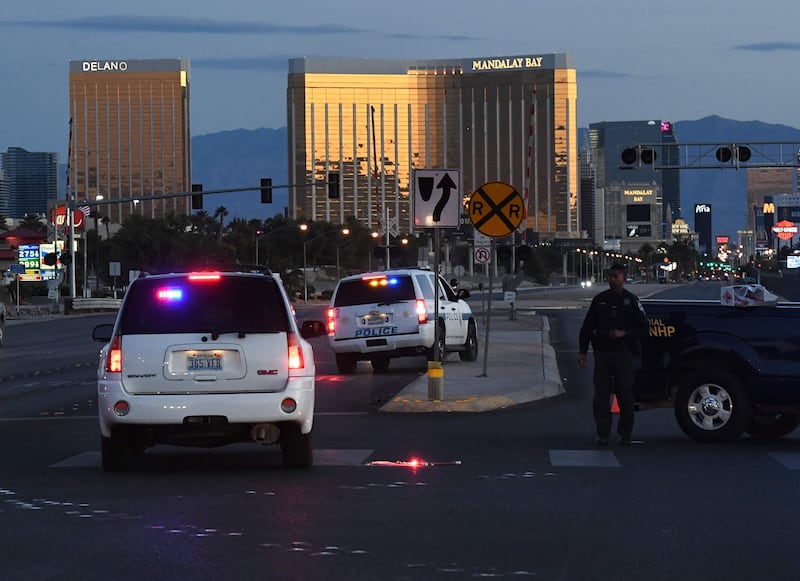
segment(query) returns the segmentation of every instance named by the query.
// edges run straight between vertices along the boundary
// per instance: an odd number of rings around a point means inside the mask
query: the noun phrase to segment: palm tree
[[[228,210],[225,207],[221,206],[215,210],[214,217],[219,219],[218,241],[221,242],[223,229],[224,218],[228,216],[229,214]]]
[[[652,256],[655,250],[649,243],[644,243],[639,250],[639,254],[641,257],[645,266],[645,282],[649,282],[652,263]]]
[[[47,225],[43,221],[42,216],[35,214],[26,214],[23,220],[20,225],[20,227],[44,233],[48,232],[47,231]]]

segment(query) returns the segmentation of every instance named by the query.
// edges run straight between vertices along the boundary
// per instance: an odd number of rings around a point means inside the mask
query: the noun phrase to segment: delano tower
[[[461,170],[460,190],[466,197],[487,181],[507,182],[528,199],[528,226],[540,239],[579,236],[576,96],[576,71],[570,54],[532,54],[519,56],[442,60],[402,60],[298,58],[289,60],[287,119],[289,146],[289,212],[292,217],[340,223],[353,216],[370,228],[382,223],[403,232],[413,231],[413,170],[439,168]],[[339,181],[338,197],[329,197],[324,182]]]
[[[69,176],[71,192],[76,202],[101,200],[113,202],[99,208],[100,213],[117,223],[133,212],[149,218],[161,218],[171,213],[190,214],[190,197],[151,199],[157,195],[190,191],[191,175],[189,89],[189,67],[187,59],[158,59],[153,60],[75,60],[69,62],[71,137],[69,152]]]

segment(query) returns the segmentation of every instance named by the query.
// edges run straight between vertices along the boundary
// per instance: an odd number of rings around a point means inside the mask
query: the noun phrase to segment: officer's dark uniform
[[[586,354],[591,341],[594,354],[594,369],[593,378],[595,390],[593,410],[598,436],[607,437],[611,429],[612,420],[611,403],[611,394],[616,393],[620,413],[617,430],[623,441],[630,441],[634,420],[634,408],[633,386],[634,382],[633,359],[639,343],[639,338],[646,336],[650,327],[643,308],[636,296],[623,288],[619,293],[610,289],[600,293],[593,298],[579,334],[579,353]],[[625,336],[618,339],[609,338],[609,332],[614,329],[625,330]]]

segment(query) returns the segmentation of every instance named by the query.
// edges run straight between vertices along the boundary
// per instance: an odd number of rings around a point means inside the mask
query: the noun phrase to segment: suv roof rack
[[[182,270],[170,269],[159,271],[142,271],[138,277],[143,278],[149,276],[163,274],[173,274],[208,271],[221,272],[225,272],[262,274],[270,277],[273,273],[267,266],[261,265],[229,264],[231,265],[210,264],[202,266],[192,266]]]

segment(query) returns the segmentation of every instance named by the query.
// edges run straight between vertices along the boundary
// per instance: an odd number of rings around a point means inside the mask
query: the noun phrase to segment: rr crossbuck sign
[[[490,182],[482,185],[473,193],[469,202],[468,210],[470,219],[473,225],[480,233],[493,238],[499,238],[507,236],[514,232],[522,222],[524,214],[524,202],[522,197],[511,185],[501,182]]]

